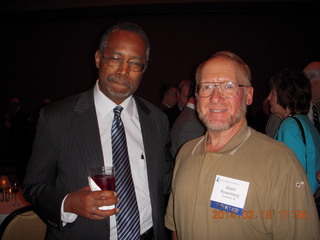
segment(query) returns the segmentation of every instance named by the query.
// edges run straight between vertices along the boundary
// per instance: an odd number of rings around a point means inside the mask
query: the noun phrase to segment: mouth
[[[227,110],[225,109],[211,109],[208,111],[215,113],[220,113],[227,112]]]

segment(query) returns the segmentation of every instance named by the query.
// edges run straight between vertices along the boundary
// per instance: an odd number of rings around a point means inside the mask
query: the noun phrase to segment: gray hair
[[[197,83],[199,83],[199,79],[203,66],[208,60],[220,57],[223,57],[228,58],[236,62],[241,66],[243,70],[244,76],[246,83],[251,85],[251,81],[252,77],[251,76],[251,72],[249,67],[240,57],[233,53],[229,51],[221,51],[211,55],[211,57],[210,58],[201,64],[200,65],[197,70],[196,73],[196,79]]]
[[[122,22],[124,23],[119,23],[112,26],[104,33],[100,41],[99,48],[100,52],[103,52],[107,45],[108,39],[111,33],[117,31],[127,31],[135,33],[142,37],[145,41],[147,46],[146,57],[147,62],[148,62],[150,53],[150,43],[148,38],[146,34],[142,28],[138,25],[134,23],[126,22]]]

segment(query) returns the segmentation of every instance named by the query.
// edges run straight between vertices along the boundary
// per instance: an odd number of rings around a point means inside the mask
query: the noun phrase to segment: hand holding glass
[[[94,181],[100,188],[102,190],[108,190],[115,191],[115,184],[114,167],[102,166],[100,167],[96,167],[91,169],[91,177]]]

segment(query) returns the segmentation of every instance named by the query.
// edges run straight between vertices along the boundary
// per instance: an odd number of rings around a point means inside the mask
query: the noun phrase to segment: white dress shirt
[[[131,96],[121,103],[123,109],[121,115],[125,130],[130,164],[137,200],[140,216],[140,232],[143,233],[153,226],[152,219],[151,203],[149,191],[147,171],[146,161],[139,117],[136,104],[132,96]],[[113,120],[114,114],[113,110],[117,105],[102,93],[99,88],[98,80],[94,88],[94,98],[102,146],[105,166],[112,166],[111,128]],[[117,240],[116,222],[115,215],[110,217],[110,240]],[[62,214],[62,220],[66,222],[74,222],[73,217],[69,218]]]

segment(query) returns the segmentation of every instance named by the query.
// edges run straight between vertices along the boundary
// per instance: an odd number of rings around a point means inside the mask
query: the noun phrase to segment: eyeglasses
[[[146,64],[143,62],[137,59],[126,61],[119,57],[106,57],[102,54],[101,54],[103,59],[104,59],[108,66],[115,68],[119,68],[124,62],[128,63],[128,66],[130,71],[139,72],[144,72],[146,68]]]
[[[239,87],[250,87],[246,85],[241,85],[234,82],[222,82],[218,83],[206,82],[202,82],[197,85],[197,96],[200,97],[209,97],[213,94],[215,87],[218,87],[220,93],[223,97],[228,98],[232,98],[238,95],[239,93]]]

